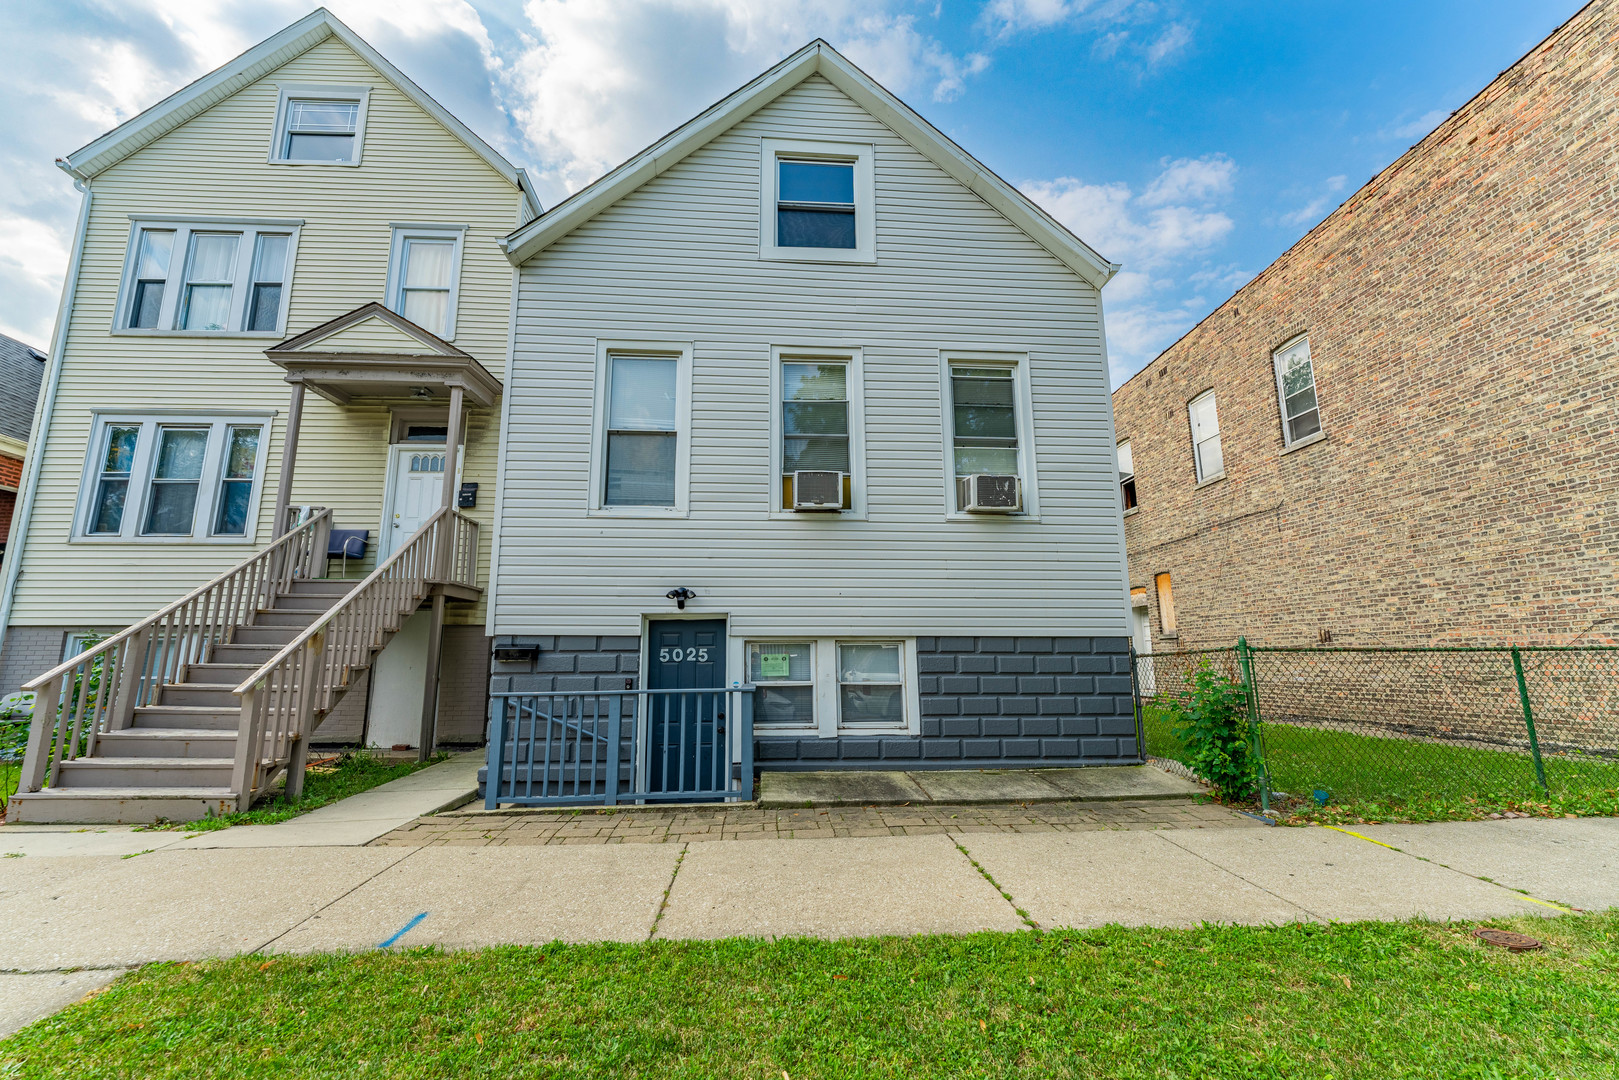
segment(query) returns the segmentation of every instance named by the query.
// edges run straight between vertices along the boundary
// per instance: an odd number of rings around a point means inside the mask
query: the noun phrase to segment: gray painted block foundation
[[[1021,638],[987,637],[922,637],[917,640],[921,732],[919,736],[772,737],[767,731],[756,731],[755,758],[760,770],[891,769],[921,770],[1108,765],[1140,762],[1142,753],[1136,739],[1127,638]],[[494,639],[495,649],[517,645],[537,646],[535,659],[517,664],[491,662],[490,693],[593,692],[636,688],[639,669],[639,638],[607,636],[507,636]]]

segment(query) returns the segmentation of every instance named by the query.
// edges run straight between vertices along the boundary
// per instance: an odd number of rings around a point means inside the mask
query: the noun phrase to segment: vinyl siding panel
[[[700,596],[687,610],[729,614],[733,634],[1126,633],[1122,546],[1098,291],[828,83],[816,75],[530,260],[522,269],[501,515],[501,554],[493,623],[495,634],[636,634],[643,616],[674,609],[662,594],[679,584]],[[653,520],[587,515],[596,339],[692,341],[693,367],[689,518]],[[770,346],[817,345],[863,349],[867,520],[770,517]],[[940,350],[1028,353],[1041,520],[945,520]],[[875,144],[877,265],[765,261],[758,259],[760,143],[762,137],[800,137]]]
[[[384,300],[392,222],[466,224],[455,343],[501,377],[507,346],[513,271],[496,242],[517,223],[521,202],[517,189],[338,40],[330,38],[161,137],[95,179],[81,273],[65,344],[62,375],[12,615],[12,623],[114,625],[140,618],[241,560],[268,541],[290,389],[262,352],[274,339],[127,336],[110,333],[133,215],[180,217],[209,215],[303,219],[288,300],[287,336],[293,336],[369,301]],[[70,537],[93,410],[137,413],[167,410],[273,410],[255,545],[71,542]],[[367,401],[342,409],[312,394],[306,399],[292,500],[332,507],[337,526],[378,530],[381,521],[389,421],[388,403]],[[326,83],[371,87],[361,164],[354,167],[268,165],[279,83]],[[494,413],[471,413],[463,478],[493,489],[498,429]],[[482,622],[482,614],[458,605],[451,617]],[[473,515],[492,518],[488,499]]]

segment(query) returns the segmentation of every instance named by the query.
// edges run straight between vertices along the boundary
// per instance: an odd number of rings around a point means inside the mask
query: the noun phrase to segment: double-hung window
[[[955,358],[948,361],[945,370],[947,461],[951,512],[962,513],[979,494],[998,491],[1029,515],[1036,511],[1031,473],[1030,436],[1025,364],[1018,362],[997,362],[987,356],[983,358]],[[1012,481],[968,480],[972,477],[1012,477]]]
[[[1321,427],[1308,337],[1300,337],[1277,351],[1274,356],[1285,445],[1291,446],[1320,432]]]
[[[775,139],[764,139],[761,167],[761,255],[766,258],[788,258],[813,261],[874,262],[875,244],[873,154],[870,144],[847,144]]]
[[[749,641],[744,644],[745,670],[754,690],[754,724],[763,734],[773,730],[811,732],[830,738],[842,734],[915,734],[918,730],[914,643],[906,640],[841,640],[834,638],[785,638],[778,640]]]
[[[315,165],[357,165],[360,161],[369,91],[366,87],[311,85],[287,85],[280,88],[276,122],[269,159],[274,164]]]
[[[393,249],[390,261],[388,306],[415,324],[446,340],[453,339],[464,229],[454,226],[394,226]]]
[[[151,416],[99,418],[94,428],[83,488],[77,534],[85,538],[241,541],[253,539],[263,478],[263,443],[269,418],[262,416],[236,418]]]
[[[608,351],[605,358],[605,418],[599,505],[603,508],[675,508],[682,502],[680,476],[682,410],[681,406],[682,356]]]
[[[860,353],[837,355],[804,355],[778,349],[773,351],[777,374],[774,383],[777,400],[775,422],[778,466],[774,505],[782,512],[791,512],[797,506],[860,513],[864,504],[860,488],[862,415]],[[816,472],[840,474],[836,486],[826,477],[828,487],[818,493],[796,491],[796,474]]]
[[[1197,481],[1204,482],[1224,476],[1223,458],[1221,448],[1216,397],[1215,392],[1211,390],[1192,400],[1188,405],[1189,417]]]
[[[118,332],[281,335],[283,331],[299,221],[200,219],[187,221],[137,221],[132,230],[115,328]]]

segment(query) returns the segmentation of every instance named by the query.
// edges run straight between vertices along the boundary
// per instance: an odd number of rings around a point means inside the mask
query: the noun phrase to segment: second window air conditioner
[[[958,478],[958,506],[962,512],[1007,514],[1019,512],[1022,508],[1020,478],[1015,475],[993,474],[972,474]]]
[[[837,471],[797,471],[792,474],[793,490],[792,509],[796,511],[840,511],[846,509],[844,502],[844,473]]]

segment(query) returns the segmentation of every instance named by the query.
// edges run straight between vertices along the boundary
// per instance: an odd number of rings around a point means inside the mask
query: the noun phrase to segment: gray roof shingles
[[[40,351],[0,333],[0,433],[24,441],[28,440],[45,366]]]

